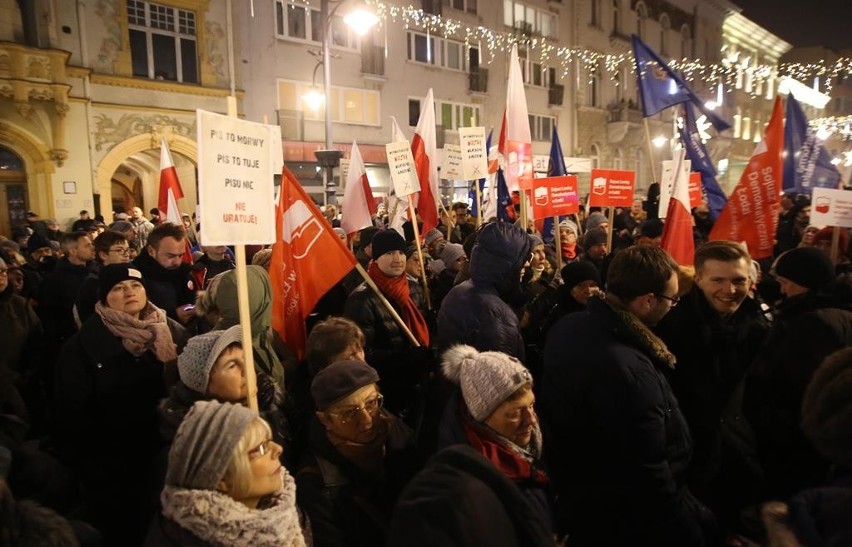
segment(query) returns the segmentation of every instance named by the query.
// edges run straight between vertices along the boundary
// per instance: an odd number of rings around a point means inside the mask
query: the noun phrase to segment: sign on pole
[[[635,182],[635,172],[630,170],[591,169],[591,188],[588,205],[598,207],[630,207],[633,201]]]
[[[391,178],[393,183],[396,195],[399,197],[407,196],[420,191],[420,187],[409,143],[403,141],[385,144]]]
[[[578,181],[576,175],[554,177],[538,178],[533,179],[533,199],[532,203],[533,217],[537,219],[579,213]]]
[[[812,197],[811,218],[810,223],[819,226],[830,226],[837,227],[852,228],[852,191],[814,187]]]
[[[459,128],[460,145],[462,160],[463,179],[467,181],[477,180],[488,176],[488,152],[486,149],[486,139],[484,127],[472,127],[468,128]]]
[[[339,181],[340,179],[339,187],[345,191],[346,187],[346,183],[348,175],[350,164],[350,159],[346,158],[341,158],[339,166]]]
[[[462,157],[461,147],[459,145],[449,144],[445,144],[442,171],[442,178],[449,180],[463,180]]]
[[[198,109],[197,114],[197,128],[200,221],[204,229],[203,239],[206,245],[259,244],[268,244],[275,242],[274,199],[274,174],[272,167],[271,139],[269,126]]]
[[[689,177],[689,185],[688,192],[689,190],[690,207],[694,208],[702,204],[703,198],[703,185],[700,172],[690,172]]]

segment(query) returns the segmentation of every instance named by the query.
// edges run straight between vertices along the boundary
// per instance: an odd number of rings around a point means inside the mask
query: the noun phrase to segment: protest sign
[[[486,139],[484,127],[471,127],[469,128],[459,128],[460,145],[462,160],[463,176],[464,180],[476,180],[487,177],[488,172],[488,154],[486,148]]]
[[[390,172],[396,195],[399,197],[407,196],[420,191],[420,187],[414,162],[410,146],[407,142],[401,141],[386,144],[386,150]]]
[[[846,190],[831,189],[818,187],[813,187],[811,215],[810,218],[810,223],[818,226],[835,226],[847,228],[852,228],[852,191]]]
[[[591,169],[591,188],[589,200],[589,206],[618,207],[631,207],[633,199],[635,182],[635,172],[627,170]]]
[[[577,214],[579,210],[578,184],[576,175],[538,178],[533,179],[533,196],[532,203],[533,215],[536,220],[549,217],[573,214]]]

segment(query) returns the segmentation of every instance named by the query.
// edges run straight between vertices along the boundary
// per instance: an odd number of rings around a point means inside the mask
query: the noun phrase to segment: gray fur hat
[[[259,416],[253,411],[240,405],[210,401],[197,401],[186,415],[177,431],[169,453],[166,485],[189,489],[214,490],[223,478],[232,459],[234,451],[249,425]]]
[[[501,404],[519,389],[526,385],[532,386],[532,376],[520,361],[504,353],[491,351],[479,352],[469,345],[456,345],[447,350],[443,355],[442,372],[447,379],[460,386],[463,398],[472,417],[479,422],[484,422],[494,411]]]
[[[242,343],[242,329],[240,325],[236,325],[224,330],[212,331],[189,339],[183,351],[178,358],[178,370],[180,379],[187,387],[201,394],[207,394],[210,373],[215,362],[225,349],[233,343]]]

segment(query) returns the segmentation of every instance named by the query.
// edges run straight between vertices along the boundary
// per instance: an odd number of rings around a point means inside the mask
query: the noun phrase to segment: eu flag
[[[509,192],[505,177],[502,168],[497,170],[497,218],[501,221],[511,222],[512,220],[509,214],[508,208],[512,206],[513,204],[510,192]]]
[[[707,108],[682,78],[678,75],[649,47],[636,36],[631,36],[638,86],[640,93],[644,117],[648,117],[676,104],[691,102],[702,112],[719,132],[730,128],[730,124]]]
[[[784,141],[784,147],[783,190],[800,194],[810,194],[812,187],[837,188],[840,178],[840,173],[832,163],[829,154],[813,129],[808,126],[808,122],[798,101],[790,94],[787,99]]]
[[[680,130],[681,139],[685,149],[687,159],[691,160],[691,168],[701,174],[702,183],[705,190],[712,219],[715,220],[726,204],[727,198],[717,181],[715,168],[697,129],[696,118],[693,104],[687,102],[684,106],[684,123]]]

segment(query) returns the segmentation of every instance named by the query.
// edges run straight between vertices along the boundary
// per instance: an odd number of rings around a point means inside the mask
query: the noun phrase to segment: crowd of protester
[[[368,228],[346,235],[333,204],[322,213],[373,283],[354,270],[325,295],[309,318],[305,358],[300,361],[272,327],[271,249],[249,247],[247,273],[251,339],[243,338],[232,249],[204,245],[203,233],[189,215],[177,226],[135,207],[107,224],[85,212],[63,233],[58,223],[28,211],[27,220],[0,242],[0,545],[103,546],[255,545],[376,546],[817,546],[852,545],[852,295],[848,232],[809,224],[809,202],[801,196],[783,196],[774,257],[756,262],[737,241],[707,241],[712,220],[705,205],[693,209],[696,250],[693,266],[680,266],[660,247],[664,225],[653,202],[637,200],[630,209],[580,211],[539,232],[535,225],[474,219],[465,203],[452,204],[437,227],[424,233],[420,250],[410,222],[401,233],[391,229],[383,207]],[[250,349],[257,390],[250,394],[246,361]]]

